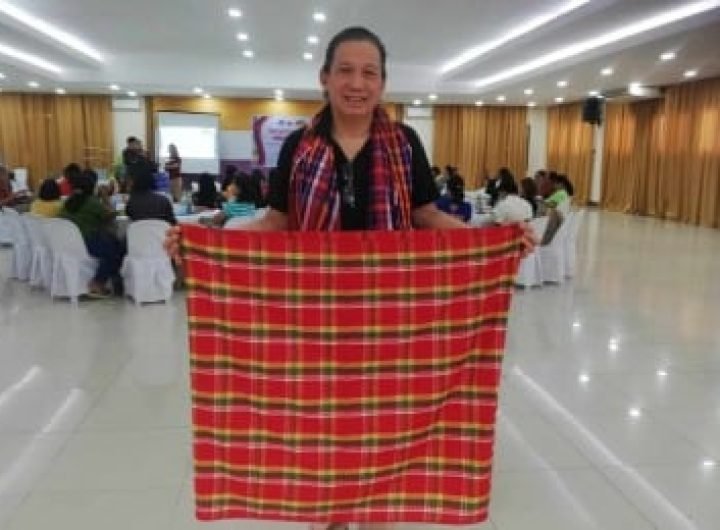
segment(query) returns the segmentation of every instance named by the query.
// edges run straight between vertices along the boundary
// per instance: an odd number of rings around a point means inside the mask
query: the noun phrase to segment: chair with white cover
[[[5,208],[3,211],[4,219],[9,232],[9,236],[12,243],[13,251],[13,257],[11,261],[10,277],[16,279],[23,281],[27,281],[30,275],[31,253],[30,244],[29,240],[22,217],[17,211],[11,208]]]
[[[585,210],[579,210],[570,216],[571,224],[568,228],[565,245],[565,256],[564,273],[566,278],[570,278],[574,277],[576,269],[576,259],[578,233],[585,215]]]
[[[170,259],[163,247],[165,235],[170,226],[167,222],[159,220],[144,220],[130,223],[127,232],[128,251],[123,263],[121,271],[124,281],[125,291],[138,305],[147,302],[169,301],[172,297],[175,275]]]
[[[552,283],[562,283],[565,277],[565,253],[568,230],[572,223],[572,218],[575,214],[572,211],[563,221],[550,242],[546,245],[539,247],[539,253],[541,265],[543,282]]]
[[[543,282],[542,267],[541,259],[539,253],[540,248],[538,247],[533,252],[521,260],[518,273],[516,280],[516,285],[526,287],[541,286]],[[538,241],[541,239],[548,223],[547,217],[542,217],[531,220],[529,224]]]
[[[255,216],[241,216],[230,218],[223,226],[224,229],[242,229],[243,226],[255,221],[258,218]]]
[[[50,297],[69,297],[73,304],[77,304],[79,296],[88,294],[88,285],[95,275],[99,261],[89,255],[85,243],[77,226],[70,221],[58,218],[45,220],[42,226],[52,254],[52,273],[50,287]]]
[[[10,219],[11,214],[10,211],[17,213],[9,207],[0,208],[0,246],[9,246],[13,244],[13,230],[14,224],[12,219]]]
[[[31,260],[29,280],[30,286],[49,289],[52,279],[52,255],[50,247],[45,236],[43,225],[47,220],[33,214],[25,214],[23,218],[30,242],[31,252]]]

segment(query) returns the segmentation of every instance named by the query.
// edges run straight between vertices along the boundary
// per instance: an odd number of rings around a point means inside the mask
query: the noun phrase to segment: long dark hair
[[[381,71],[382,79],[385,80],[387,76],[386,67],[387,54],[385,46],[376,34],[366,28],[358,26],[352,26],[341,31],[332,38],[326,50],[324,63],[321,70],[326,74],[330,72],[337,48],[343,43],[348,42],[368,42],[374,45],[378,49],[381,60]]]
[[[67,212],[73,213],[77,212],[84,205],[88,198],[93,196],[95,185],[97,181],[97,174],[91,170],[87,170],[73,175],[70,182],[72,187],[73,192],[71,196],[65,201],[64,208]]]
[[[208,173],[202,173],[199,178],[198,183],[198,192],[192,196],[196,205],[211,208],[215,208],[217,205],[217,190],[213,176]]]

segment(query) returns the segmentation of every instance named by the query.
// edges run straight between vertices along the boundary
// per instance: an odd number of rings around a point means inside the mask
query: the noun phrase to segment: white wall
[[[145,136],[146,128],[146,112],[145,101],[141,97],[140,102],[140,111],[113,111],[114,158],[118,157],[126,146],[126,139],[130,136],[134,136],[143,141],[144,146],[148,147]]]
[[[411,118],[405,117],[404,123],[416,131],[425,150],[429,161],[432,166],[434,131],[434,120],[432,117],[422,118]]]
[[[528,176],[533,176],[535,172],[541,169],[546,169],[547,165],[547,151],[548,119],[547,108],[529,108],[527,114],[527,123],[530,129],[529,145],[528,150]]]

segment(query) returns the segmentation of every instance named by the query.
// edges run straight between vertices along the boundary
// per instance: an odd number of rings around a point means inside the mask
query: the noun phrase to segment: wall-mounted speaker
[[[585,100],[583,108],[583,121],[588,123],[600,125],[602,123],[603,115],[603,99],[596,97],[592,97]]]

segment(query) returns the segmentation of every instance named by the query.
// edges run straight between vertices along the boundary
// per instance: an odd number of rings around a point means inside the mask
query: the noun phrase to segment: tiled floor
[[[578,277],[569,284],[517,293],[513,306],[497,440],[491,521],[477,530],[569,530],[720,529],[720,239],[720,232],[605,213],[590,213],[582,229]],[[7,278],[9,250],[0,250],[0,530],[88,530],[293,529],[303,525],[238,521],[203,525],[193,521],[184,304],[179,296],[172,305],[141,307],[117,300],[82,303],[77,310]]]

